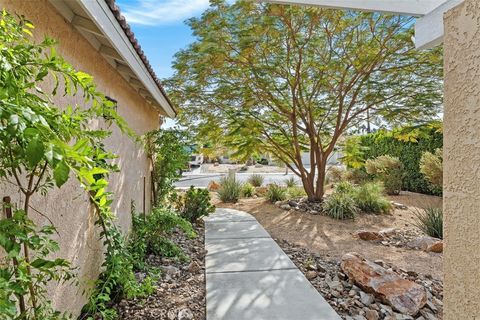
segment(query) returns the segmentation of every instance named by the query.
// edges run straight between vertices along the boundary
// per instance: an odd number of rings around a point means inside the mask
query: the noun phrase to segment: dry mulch
[[[186,255],[190,257],[190,261],[186,262],[181,262],[177,260],[162,257],[150,256],[147,260],[151,266],[156,267],[162,270],[161,277],[158,281],[156,291],[152,295],[145,299],[124,299],[117,304],[119,319],[130,320],[156,320],[160,319],[171,320],[204,320],[206,316],[206,308],[205,275],[204,276],[205,263],[204,234],[205,230],[202,221],[193,226],[198,236],[192,239],[187,238],[182,232],[176,232],[171,239],[180,246]]]

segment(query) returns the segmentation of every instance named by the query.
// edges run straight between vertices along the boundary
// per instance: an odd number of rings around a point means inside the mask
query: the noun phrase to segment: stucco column
[[[480,0],[467,0],[445,14],[445,30],[444,49],[445,63],[444,138],[444,228],[445,241],[444,262],[444,320],[463,320],[480,319]]]

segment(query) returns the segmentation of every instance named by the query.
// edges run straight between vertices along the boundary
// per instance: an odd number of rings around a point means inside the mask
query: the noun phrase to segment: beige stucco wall
[[[444,263],[444,320],[461,320],[480,319],[480,0],[467,0],[462,4],[445,14],[445,35],[444,44],[445,66],[444,159],[444,217],[445,240]]]
[[[46,0],[0,0],[0,7],[25,16],[35,24],[35,39],[40,40],[46,35],[59,41],[58,52],[78,69],[93,75],[99,90],[118,101],[118,113],[125,118],[132,129],[140,135],[159,126],[159,113],[141,97],[72,26],[67,23]],[[57,307],[77,314],[85,302],[85,296],[81,294],[86,284],[97,277],[102,259],[102,247],[98,232],[94,226],[95,217],[89,207],[88,199],[83,190],[78,187],[76,181],[72,179],[60,190],[51,191],[46,198],[36,195],[32,205],[41,212],[49,216],[58,229],[61,251],[59,255],[72,261],[74,266],[78,268],[78,277],[81,287],[61,286],[52,291],[54,301]],[[111,176],[110,190],[116,194],[113,208],[118,218],[118,225],[125,231],[129,230],[131,221],[130,213],[131,201],[135,201],[138,209],[142,211],[143,201],[143,177],[146,176],[147,186],[146,191],[150,190],[149,163],[141,146],[132,141],[113,127],[113,135],[107,140],[106,148],[120,156],[116,161],[121,169],[120,173]],[[0,184],[0,196],[10,195],[19,204],[19,194],[6,184]],[[75,98],[58,98],[57,103],[64,105],[75,103],[82,105],[82,96]],[[31,216],[40,224],[47,223],[46,219],[32,212]],[[150,193],[146,193],[147,210],[149,209]],[[106,127],[101,123],[94,123],[93,126]]]

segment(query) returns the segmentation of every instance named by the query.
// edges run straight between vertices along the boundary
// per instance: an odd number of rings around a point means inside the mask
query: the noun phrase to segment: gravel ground
[[[441,320],[443,307],[443,285],[442,281],[434,279],[431,276],[418,274],[410,270],[399,269],[380,260],[374,262],[397,273],[404,278],[415,282],[423,286],[427,289],[428,302],[415,317],[412,317],[394,312],[390,306],[384,304],[373,296],[364,292],[352,283],[342,271],[338,259],[328,255],[322,255],[311,252],[301,246],[295,245],[285,240],[281,240],[275,239],[277,242],[312,284],[338,313],[346,320],[409,320],[413,319],[420,320]]]
[[[205,267],[204,230],[203,223],[199,223],[193,226],[198,235],[195,239],[189,239],[179,232],[175,233],[172,240],[177,243],[190,258],[189,262],[181,262],[170,259],[153,256],[148,257],[148,262],[153,266],[159,268],[163,271],[156,290],[154,294],[145,299],[134,299],[130,300],[124,299],[117,304],[119,319],[130,320],[137,320],[141,319],[148,320],[158,319],[175,320],[204,320],[206,307],[205,288],[205,278],[204,271]]]

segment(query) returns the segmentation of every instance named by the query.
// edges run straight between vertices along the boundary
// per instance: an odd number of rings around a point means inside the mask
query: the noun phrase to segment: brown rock
[[[193,261],[189,264],[188,269],[188,271],[191,273],[198,273],[201,269],[201,267],[197,261]]]
[[[384,238],[382,234],[380,232],[374,231],[361,230],[361,231],[356,232],[356,236],[357,236],[361,239],[366,241],[379,240]]]
[[[441,253],[443,252],[443,241],[439,241],[429,246],[426,251],[428,252]]]
[[[211,191],[216,191],[220,188],[220,184],[214,181],[210,181],[208,185],[208,190]]]
[[[310,280],[311,280],[317,277],[317,272],[312,270],[311,271],[307,271],[306,275],[305,273],[307,279]]]
[[[416,249],[427,250],[429,247],[438,242],[442,241],[439,239],[427,236],[423,236],[418,238],[417,238],[410,241],[406,244],[406,246],[412,249]]]
[[[427,294],[424,287],[412,281],[401,278],[399,275],[363,258],[358,253],[348,253],[342,257],[341,267],[344,273],[360,287],[365,291],[369,293],[373,293],[376,297],[389,304],[396,310],[401,313],[413,316],[417,314],[420,309],[427,303]]]
[[[367,310],[365,314],[366,319],[369,320],[377,320],[379,319],[379,315],[377,311],[373,310]]]

